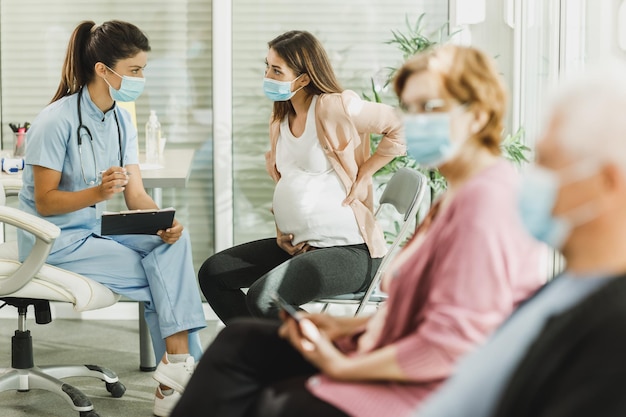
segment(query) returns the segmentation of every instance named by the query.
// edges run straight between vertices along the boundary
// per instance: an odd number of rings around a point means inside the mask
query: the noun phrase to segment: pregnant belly
[[[341,206],[346,194],[345,189],[333,171],[327,174],[317,175],[309,175],[303,174],[284,177],[277,183],[274,193],[273,205],[276,224],[281,232],[295,235],[292,243],[323,239],[340,239],[346,235],[346,228],[353,232],[358,230],[352,209],[348,206]]]

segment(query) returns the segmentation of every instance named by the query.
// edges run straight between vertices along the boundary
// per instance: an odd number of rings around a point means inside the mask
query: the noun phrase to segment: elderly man
[[[419,417],[519,417],[626,416],[626,99],[626,69],[617,64],[601,73],[589,74],[562,87],[556,98],[546,131],[538,143],[536,165],[528,170],[520,199],[520,209],[525,223],[534,236],[561,251],[567,262],[566,270],[539,291],[516,311],[482,348],[461,361],[456,373],[415,415]]]

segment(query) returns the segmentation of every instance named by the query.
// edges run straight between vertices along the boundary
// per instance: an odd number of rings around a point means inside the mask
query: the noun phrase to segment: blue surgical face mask
[[[110,68],[107,67],[109,70],[122,79],[122,81],[119,89],[114,89],[106,79],[105,80],[109,86],[109,91],[113,100],[123,102],[128,102],[135,101],[143,92],[145,85],[145,78],[139,77],[122,76],[118,74]]]
[[[286,101],[291,99],[302,87],[292,92],[291,89],[291,84],[299,78],[302,74],[291,81],[281,81],[275,80],[265,77],[263,80],[263,89],[265,94],[270,100],[275,101]]]
[[[571,211],[567,216],[556,216],[552,214],[562,182],[557,174],[549,170],[535,166],[529,168],[523,178],[518,201],[518,207],[523,224],[532,236],[556,249],[561,249],[574,228],[593,219],[598,215],[593,203],[583,205]],[[593,172],[588,169],[573,171],[567,182],[573,182],[590,176]]]
[[[450,122],[451,118],[449,113],[436,112],[405,115],[404,123],[407,147],[407,152],[419,165],[434,167],[439,166],[451,159],[454,155],[458,146],[451,141],[450,134]]]

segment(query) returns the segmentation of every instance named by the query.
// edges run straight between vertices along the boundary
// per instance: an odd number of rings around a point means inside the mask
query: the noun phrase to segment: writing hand
[[[116,194],[124,191],[126,186],[128,183],[128,174],[125,168],[113,166],[105,171],[101,172],[101,181],[98,187],[100,194],[105,201],[111,198]]]

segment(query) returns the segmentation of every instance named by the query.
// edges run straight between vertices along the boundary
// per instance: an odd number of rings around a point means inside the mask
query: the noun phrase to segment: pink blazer
[[[402,121],[397,116],[393,108],[387,105],[361,100],[354,91],[347,90],[339,94],[323,94],[319,96],[315,110],[317,135],[323,150],[346,189],[350,190],[357,176],[360,165],[370,157],[370,132],[384,135],[375,152],[382,156],[397,156],[404,155],[406,151]],[[366,201],[362,201],[352,205],[359,228],[372,257],[377,258],[384,256],[386,252],[384,236],[373,215],[373,193],[371,183]],[[266,168],[271,177],[277,182],[281,176],[276,167],[276,146],[280,131],[280,121],[272,121],[270,125],[270,149],[266,154]]]

